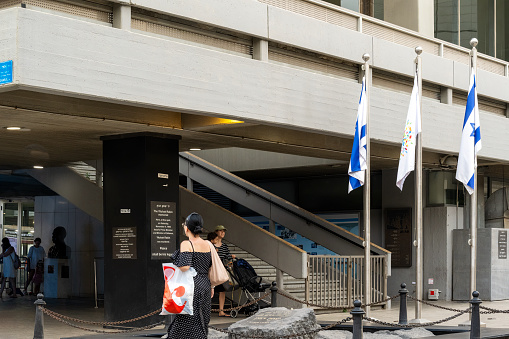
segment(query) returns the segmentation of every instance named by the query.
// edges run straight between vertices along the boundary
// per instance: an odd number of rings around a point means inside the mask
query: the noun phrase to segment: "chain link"
[[[326,306],[309,302],[301,300],[278,290],[277,292],[278,294],[287,298],[293,301],[310,306],[318,307],[326,309],[335,310],[350,310],[354,308],[355,307],[336,307]],[[400,294],[393,296],[380,301],[370,303],[370,304],[364,306],[368,306],[368,307],[387,302],[387,301],[398,298]]]
[[[111,322],[104,322],[88,321],[70,317],[57,313],[46,308],[43,308],[44,312],[45,313],[51,316],[51,315],[74,322],[86,324],[105,326],[111,325],[115,325],[124,324],[136,321],[150,317],[161,312],[161,309],[158,309],[148,314],[142,316],[127,320]]]
[[[279,339],[288,338],[304,337],[304,336],[317,333],[320,331],[329,329],[347,322],[348,321],[352,320],[352,317],[348,317],[344,319],[336,322],[325,327],[295,334],[283,335],[275,337],[272,335],[250,335],[237,333],[227,330],[219,328],[213,326],[209,326],[209,328],[213,329],[220,332],[233,335],[234,338],[259,338],[257,339],[264,338],[275,338]]]
[[[407,295],[407,297],[413,300],[426,305],[437,308],[454,312],[462,312],[462,310],[458,309],[450,308],[438,305],[436,305],[432,303],[421,300],[410,295]]]
[[[470,313],[470,309],[466,309],[454,315],[444,319],[426,323],[420,324],[396,324],[382,321],[372,318],[364,316],[363,315],[363,319],[371,322],[386,326],[395,327],[409,328],[422,327],[431,326],[443,323],[456,318],[466,313]]]
[[[221,310],[219,309],[211,309],[211,312],[219,312],[221,311],[226,312],[235,310],[239,310],[245,307],[247,307],[259,302],[261,300],[268,296],[272,292],[267,292],[267,293],[256,299],[243,305],[238,306]]]
[[[112,331],[108,331],[93,329],[88,328],[77,325],[67,321],[60,317],[54,312],[48,310],[42,306],[38,306],[40,310],[52,318],[69,326],[86,331],[105,334],[127,333],[136,332],[153,328],[160,325],[162,325],[166,322],[164,321],[142,327],[138,327],[127,330]]]
[[[487,310],[483,312],[484,311],[479,312],[482,314],[490,314],[505,313],[509,313],[509,310],[499,310],[479,305],[479,308],[482,309]]]

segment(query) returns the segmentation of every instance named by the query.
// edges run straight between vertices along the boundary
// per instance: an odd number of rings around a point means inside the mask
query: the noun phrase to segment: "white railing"
[[[365,260],[364,256],[343,256],[321,255],[310,255],[308,258],[308,277],[306,281],[306,300],[308,303],[317,304],[329,307],[352,307],[354,300],[358,299],[364,303],[364,266]],[[387,256],[373,255],[371,258],[371,283],[372,289],[371,298],[371,302],[378,302],[387,298]]]

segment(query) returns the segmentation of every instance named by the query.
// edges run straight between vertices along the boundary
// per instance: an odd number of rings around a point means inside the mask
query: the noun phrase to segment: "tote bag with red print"
[[[175,265],[171,263],[162,263],[165,282],[165,287],[161,315],[176,314],[184,314],[193,315],[194,282],[193,277],[197,275],[195,269],[191,267],[188,271],[183,272]]]

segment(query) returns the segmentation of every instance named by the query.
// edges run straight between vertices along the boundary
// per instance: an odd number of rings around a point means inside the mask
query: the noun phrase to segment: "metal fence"
[[[343,256],[321,255],[308,256],[308,277],[306,280],[306,301],[310,303],[324,305],[330,307],[353,307],[353,301],[357,299],[364,302],[364,268],[365,260],[364,256]],[[371,256],[371,284],[372,288],[371,298],[371,302],[376,302],[384,300],[387,296],[387,260],[386,256]]]

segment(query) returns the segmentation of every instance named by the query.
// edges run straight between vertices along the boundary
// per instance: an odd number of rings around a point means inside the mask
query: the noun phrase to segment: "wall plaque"
[[[176,217],[176,202],[167,202],[151,201],[150,205],[151,209],[151,259],[165,259],[171,257],[172,253],[175,249],[176,241],[175,237]]]
[[[498,232],[498,258],[501,259],[507,259],[507,230],[502,230]]]
[[[385,235],[386,249],[392,252],[391,259],[391,267],[412,267],[412,212],[411,208],[406,208],[404,209],[386,209],[385,214]]]
[[[113,250],[112,248],[113,259],[137,259],[136,238],[136,227],[112,227],[113,242],[112,240]]]

